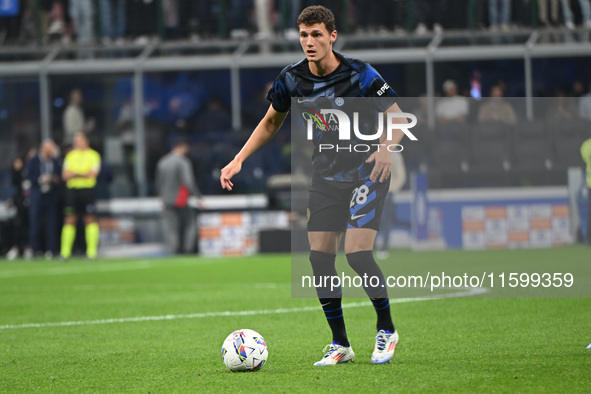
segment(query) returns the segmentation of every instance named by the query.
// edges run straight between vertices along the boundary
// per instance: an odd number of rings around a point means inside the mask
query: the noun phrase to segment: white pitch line
[[[95,273],[113,272],[152,268],[160,265],[165,266],[182,266],[212,264],[218,264],[224,261],[204,260],[184,260],[169,262],[164,259],[153,259],[151,260],[140,260],[131,262],[119,263],[96,264],[90,263],[83,265],[68,266],[66,262],[64,266],[58,267],[50,267],[40,270],[16,270],[0,271],[0,279],[26,277],[49,276],[55,276],[76,274]]]
[[[34,323],[11,325],[4,325],[0,326],[0,330],[32,328],[58,327],[79,326],[108,324],[119,323],[172,320],[185,319],[192,319],[214,317],[229,317],[242,316],[265,315],[304,312],[316,311],[320,310],[318,306],[310,306],[295,308],[285,309],[240,311],[207,312],[201,313],[171,315],[153,316],[145,316],[121,318],[102,319],[98,320],[61,322]],[[436,297],[412,298],[407,298],[391,299],[390,304],[401,303],[416,302],[446,298],[452,298],[467,297],[484,293],[488,291],[487,289],[481,289],[475,288]],[[362,302],[344,304],[343,308],[354,308],[372,305],[366,301]]]

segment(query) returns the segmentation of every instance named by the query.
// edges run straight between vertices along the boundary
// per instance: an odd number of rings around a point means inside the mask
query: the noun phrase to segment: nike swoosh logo
[[[321,307],[322,307],[326,306],[330,304],[330,302],[322,304],[321,303]]]
[[[297,99],[297,103],[311,102],[315,101],[315,99]]]
[[[353,216],[352,214],[351,219],[352,220],[356,220],[366,215],[367,214],[360,214],[362,215],[357,215]]]

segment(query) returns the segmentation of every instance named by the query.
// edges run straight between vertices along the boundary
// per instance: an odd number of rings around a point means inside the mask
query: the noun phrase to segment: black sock
[[[385,330],[393,333],[395,329],[391,317],[389,300],[384,276],[379,266],[375,261],[372,251],[362,251],[346,254],[349,265],[362,277],[366,274],[368,278],[375,277],[379,278],[379,284],[375,287],[363,287],[372,302],[377,314],[377,330]],[[371,283],[369,278],[367,282]]]
[[[335,255],[312,250],[310,253],[310,261],[312,265],[315,285],[317,294],[333,336],[333,343],[348,347],[350,344],[347,337],[342,308],[342,289],[340,286],[331,290],[331,280],[326,281],[326,277],[338,276],[335,267]]]

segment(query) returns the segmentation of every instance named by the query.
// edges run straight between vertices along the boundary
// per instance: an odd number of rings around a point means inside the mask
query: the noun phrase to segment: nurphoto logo
[[[307,123],[307,140],[313,140],[315,130],[325,132],[337,132],[339,141],[352,141],[352,131],[357,141],[375,141],[372,143],[353,143],[348,146],[323,143],[319,144],[319,151],[330,150],[354,152],[367,152],[376,147],[378,151],[382,148],[386,148],[391,152],[401,152],[404,148],[399,144],[394,144],[374,143],[380,140],[385,128],[387,140],[392,140],[392,135],[394,130],[401,130],[411,141],[417,141],[416,137],[409,129],[413,127],[417,124],[417,120],[416,116],[410,113],[400,112],[387,112],[385,118],[383,112],[377,112],[377,126],[375,132],[370,134],[365,134],[360,131],[359,122],[359,112],[353,112],[353,122],[351,122],[349,115],[344,111],[336,109],[321,109],[318,111],[307,107],[307,111],[302,112],[302,116]],[[386,120],[386,124],[384,128],[384,117]],[[400,119],[406,120],[400,123]]]

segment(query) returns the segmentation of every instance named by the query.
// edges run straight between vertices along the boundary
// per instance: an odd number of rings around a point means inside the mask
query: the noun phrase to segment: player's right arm
[[[69,168],[71,167],[70,156],[66,154],[63,165],[62,170],[62,179],[67,182],[68,180],[72,179],[75,175],[75,173]]]
[[[283,123],[288,113],[289,112],[277,112],[271,104],[265,116],[254,130],[252,134],[241,150],[229,164],[222,169],[220,179],[222,189],[232,190],[233,184],[230,179],[240,172],[243,162],[273,137],[277,132]]]

